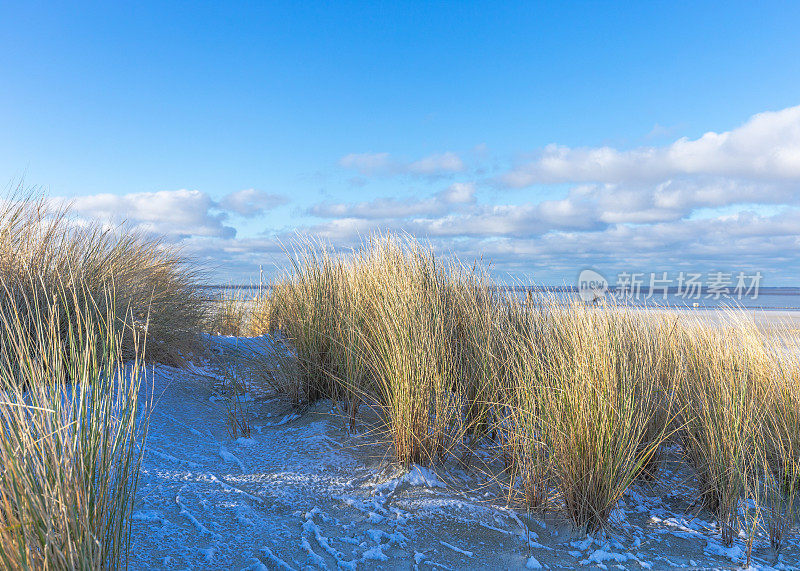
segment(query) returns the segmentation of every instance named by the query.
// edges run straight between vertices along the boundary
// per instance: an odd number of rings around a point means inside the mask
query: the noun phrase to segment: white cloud
[[[454,183],[443,191],[439,193],[438,197],[443,201],[452,204],[464,204],[473,203],[475,200],[475,183]]]
[[[446,152],[442,154],[433,155],[423,158],[408,165],[407,170],[412,173],[423,175],[430,175],[459,172],[464,169],[464,165],[459,156],[452,152]]]
[[[318,217],[349,219],[348,225],[364,226],[368,223],[405,227],[428,234],[443,236],[533,236],[555,231],[595,230],[619,224],[652,224],[683,219],[698,209],[711,209],[746,204],[800,205],[800,196],[795,193],[791,185],[771,185],[714,178],[707,180],[684,179],[654,184],[619,185],[615,184],[593,184],[575,186],[562,198],[515,204],[478,204],[475,200],[475,185],[467,183],[457,183],[429,198],[416,200],[402,200],[383,198],[357,203],[318,203],[307,212]]]
[[[107,193],[78,197],[71,199],[53,197],[54,202],[71,204],[74,211],[81,216],[113,224],[125,223],[140,230],[164,235],[174,239],[195,237],[234,238],[237,230],[227,223],[230,213],[245,217],[257,216],[289,201],[285,197],[252,189],[247,189],[230,193],[217,203],[204,191],[182,189],[182,190],[135,193],[116,195]]]
[[[219,203],[219,207],[224,210],[246,217],[252,217],[260,215],[270,210],[287,203],[288,199],[284,196],[275,194],[271,194],[254,189],[246,189],[230,193],[223,198]]]
[[[416,199],[400,200],[392,198],[379,198],[368,201],[348,204],[344,203],[320,203],[313,206],[308,210],[309,214],[322,218],[397,219],[413,216],[431,216],[444,214],[462,205],[474,203],[475,184],[471,183],[454,183],[446,189],[427,199]]]
[[[321,237],[343,247],[357,246],[364,236],[377,231],[405,231],[430,244],[442,255],[455,254],[467,263],[481,258],[503,280],[509,273],[530,277],[543,283],[570,283],[579,270],[589,266],[603,269],[611,277],[620,271],[676,271],[681,269],[700,272],[721,270],[740,271],[763,271],[767,277],[763,285],[780,285],[780,280],[797,279],[780,268],[800,262],[800,208],[785,208],[775,214],[761,215],[745,210],[733,214],[700,220],[679,219],[651,224],[614,224],[588,228],[561,228],[537,233],[524,231],[531,219],[543,216],[536,208],[490,207],[480,216],[460,220],[457,227],[448,228],[452,218],[394,220],[336,219],[302,230],[311,235]]]
[[[557,187],[536,189],[548,198],[532,198],[517,204],[477,202],[474,184],[458,183],[428,198],[403,200],[384,198],[365,202],[316,205],[309,213],[329,220],[305,229],[338,243],[352,245],[372,231],[401,230],[430,241],[442,251],[451,250],[463,256],[491,258],[499,269],[542,269],[557,275],[590,265],[641,267],[664,270],[689,265],[711,268],[722,265],[755,267],[774,272],[800,256],[800,106],[756,115],[740,127],[720,133],[710,132],[696,139],[680,139],[669,145],[634,149],[547,147],[534,159],[507,173],[502,180],[510,186],[575,183],[567,192]],[[380,156],[382,170],[398,172],[398,167],[388,154]]]
[[[501,177],[501,182],[511,187],[523,187],[538,183],[577,182],[595,182],[616,183],[642,181],[655,181],[684,176],[702,175],[768,181],[800,181],[800,105],[779,111],[762,113],[752,116],[743,126],[721,133],[709,132],[697,139],[682,138],[665,147],[644,147],[623,152],[610,147],[579,148],[551,145],[543,149],[535,159],[518,166]]]
[[[421,176],[437,176],[456,173],[464,170],[465,166],[460,157],[455,153],[449,151],[444,153],[431,155],[411,162],[394,158],[388,153],[354,153],[346,155],[340,159],[339,164],[345,168],[354,169],[364,176],[387,175],[400,175],[407,174]]]
[[[297,229],[300,233],[309,235],[326,240],[332,241],[339,246],[356,244],[360,238],[374,232],[387,232],[397,230],[402,227],[388,221],[349,217],[343,217],[317,224],[307,228]]]
[[[394,163],[390,158],[389,153],[365,153],[357,154],[353,153],[346,155],[340,159],[340,165],[346,168],[354,169],[365,175],[386,174],[394,171]]]
[[[716,268],[757,269],[785,282],[798,279],[794,268],[800,260],[800,106],[781,111],[758,114],[738,128],[664,146],[633,149],[547,147],[536,158],[507,173],[503,180],[510,186],[546,185],[527,196],[501,202],[493,195],[477,197],[477,182],[456,182],[420,198],[385,197],[356,202],[325,201],[300,212],[318,219],[296,230],[344,247],[355,246],[371,232],[405,231],[430,244],[440,253],[454,252],[468,262],[481,257],[501,276],[506,272],[518,272],[552,284],[571,279],[579,269],[590,266],[611,272],[625,270],[665,271],[680,268],[706,272]],[[80,215],[117,222],[127,220],[135,226],[180,240],[191,254],[231,275],[251,276],[259,264],[284,263],[282,244],[290,244],[297,234],[265,230],[262,236],[237,239],[231,219],[258,214],[285,202],[286,198],[247,188],[227,195],[218,202],[196,189],[122,195],[103,194],[73,200]],[[340,163],[364,176],[391,175],[427,177],[464,171],[464,165],[455,153],[444,153],[410,161],[398,160],[386,152],[343,156]],[[569,189],[546,184],[573,182]]]
[[[91,218],[113,223],[125,222],[139,229],[176,238],[191,236],[201,236],[227,238],[235,237],[236,231],[233,227],[225,225],[226,213],[216,212],[216,203],[205,193],[195,190],[183,190],[136,193],[123,195],[103,194],[77,197],[70,200],[76,213]],[[55,199],[63,202],[67,199]]]
[[[577,203],[567,200],[551,200],[538,203],[528,203],[520,205],[480,205],[464,213],[453,214],[437,219],[417,219],[413,221],[420,231],[433,235],[458,237],[459,236],[530,236],[544,234],[555,229],[590,230],[605,225],[589,208],[586,204]]]
[[[417,215],[433,215],[444,211],[443,205],[434,199],[418,200],[401,200],[390,198],[379,198],[369,201],[354,203],[321,203],[313,205],[307,212],[311,215],[322,218],[352,218],[375,219],[400,218]]]

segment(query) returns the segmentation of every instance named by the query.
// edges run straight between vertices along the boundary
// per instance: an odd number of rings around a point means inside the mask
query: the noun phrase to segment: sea
[[[613,285],[601,296],[616,304],[643,307],[689,309],[711,309],[740,308],[769,311],[800,311],[800,287],[763,287],[746,295],[727,294],[702,288],[691,295],[685,295],[672,288],[667,289],[666,293],[660,291],[649,297],[644,290],[638,295],[633,295],[628,291],[617,291]],[[583,302],[576,286],[519,286],[507,287],[497,286],[503,293],[517,297],[528,303],[537,303],[546,298],[560,300],[566,302]],[[249,285],[209,285],[201,287],[206,301],[216,301],[222,298],[232,296],[245,300],[268,294],[269,286]]]

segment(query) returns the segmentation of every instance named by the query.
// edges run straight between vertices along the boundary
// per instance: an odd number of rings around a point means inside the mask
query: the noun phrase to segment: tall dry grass
[[[293,394],[306,399],[329,397],[346,401],[352,427],[361,402],[380,408],[395,458],[403,464],[442,462],[471,446],[488,444],[497,450],[510,500],[534,507],[563,510],[577,527],[591,532],[605,526],[626,489],[636,480],[657,479],[666,442],[679,442],[697,478],[702,505],[717,517],[724,541],[731,542],[743,498],[771,499],[774,543],[792,527],[798,468],[798,362],[777,357],[757,328],[732,314],[722,329],[664,312],[651,312],[605,304],[590,307],[552,298],[520,298],[500,292],[480,269],[437,260],[430,250],[406,237],[378,236],[368,239],[361,249],[344,256],[313,243],[302,243],[291,255],[292,269],[274,283],[266,300],[256,306],[261,326],[288,339],[303,370]]]
[[[692,343],[686,343],[687,381],[679,386],[684,409],[682,444],[685,455],[697,475],[701,503],[718,518],[724,542],[730,546],[735,534],[734,522],[742,496],[755,485],[752,479],[757,472],[757,454],[761,439],[763,393],[768,385],[762,376],[771,368],[759,346],[757,338],[749,335],[734,335],[732,331],[701,329],[692,332]]]
[[[479,284],[480,278],[456,265],[440,267],[429,251],[402,237],[374,238],[367,249],[346,261],[313,244],[297,253],[292,271],[285,281],[273,284],[268,302],[270,329],[286,336],[295,348],[302,371],[302,388],[308,400],[329,396],[347,401],[352,423],[361,400],[377,403],[384,411],[396,457],[403,463],[428,462],[444,458],[467,430],[459,409],[464,403],[483,401],[484,389],[467,368],[481,369],[468,355],[479,353],[465,337],[474,330],[471,319],[486,319],[469,312],[480,305],[474,297],[490,295]],[[470,402],[459,398],[461,393],[474,395]],[[468,418],[481,416],[473,409]]]
[[[776,552],[780,551],[793,527],[798,513],[798,501],[800,497],[800,342],[795,338],[783,337],[764,348],[770,362],[768,373],[771,382],[765,383],[768,390],[763,393],[761,407],[762,422],[760,444],[757,460],[760,465],[763,478],[763,499],[767,530],[771,545]]]
[[[249,326],[252,319],[252,311],[248,311],[248,306],[251,302],[242,291],[237,290],[231,291],[224,290],[216,298],[209,302],[209,307],[203,327],[207,332],[216,335],[239,337],[253,332]]]
[[[46,199],[18,191],[0,203],[0,307],[18,307],[20,319],[30,328],[35,327],[36,315],[27,313],[23,299],[46,299],[57,294],[59,287],[73,291],[75,299],[85,307],[103,316],[109,302],[115,303],[114,314],[130,315],[138,330],[147,329],[148,359],[171,364],[179,363],[198,349],[197,336],[205,311],[196,288],[198,274],[175,248],[155,239],[122,228],[106,229],[94,223],[86,224],[74,218],[68,206],[55,206]],[[133,338],[128,335],[123,340],[123,351],[127,357],[135,353]],[[67,325],[67,305],[62,308],[62,329]],[[110,300],[107,295],[110,290],[116,293]]]
[[[132,328],[131,315],[116,314],[112,290],[98,306],[92,293],[78,288],[70,281],[44,294],[37,288],[19,290],[0,305],[0,519],[0,561],[5,569],[85,569],[116,568],[125,564],[128,548],[130,520],[147,421],[138,401],[143,337]],[[126,363],[122,355],[132,350],[135,358]]]
[[[765,484],[765,509],[767,520],[767,529],[771,545],[776,552],[780,551],[796,522],[800,491],[800,377],[795,369],[790,375],[779,376],[774,392],[769,398],[766,416],[766,424],[764,450],[761,458]]]
[[[578,528],[595,531],[605,524],[625,490],[639,476],[653,477],[658,465],[660,445],[668,438],[675,407],[672,388],[676,383],[674,364],[676,345],[668,335],[672,324],[655,322],[646,313],[620,308],[596,309],[558,303],[553,299],[545,301],[539,310],[523,313],[528,323],[509,332],[509,342],[518,358],[512,361],[511,376],[517,383],[510,397],[512,435],[523,440],[523,448],[518,454],[522,460],[526,496],[532,487],[540,491],[532,497],[544,499],[544,491],[550,483],[559,489],[564,509]]]
[[[45,198],[17,192],[0,202],[0,563],[8,569],[75,569],[116,568],[125,565],[128,550],[130,519],[147,423],[146,405],[138,400],[144,359],[168,363],[182,363],[198,346],[197,332],[205,313],[195,286],[197,274],[173,247],[123,228],[107,230],[74,217],[68,207],[55,207]]]

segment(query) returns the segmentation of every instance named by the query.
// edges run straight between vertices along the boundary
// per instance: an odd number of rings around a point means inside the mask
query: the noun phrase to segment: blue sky
[[[137,5],[20,2],[0,4],[0,182],[42,187],[55,199],[73,199],[79,216],[132,224],[167,236],[214,269],[213,281],[247,281],[261,262],[269,268],[283,259],[280,247],[299,231],[347,247],[375,230],[407,230],[445,254],[489,260],[498,278],[570,284],[581,269],[592,266],[612,275],[620,271],[764,271],[764,285],[799,285],[800,220],[800,57],[799,3],[475,3],[141,3]]]

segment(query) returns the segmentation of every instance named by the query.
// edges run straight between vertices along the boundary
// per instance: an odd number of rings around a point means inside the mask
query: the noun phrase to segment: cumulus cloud
[[[182,250],[206,267],[216,269],[219,274],[216,279],[219,283],[226,281],[219,276],[237,277],[241,276],[252,277],[258,270],[259,265],[263,265],[267,271],[274,265],[281,265],[285,263],[286,259],[285,251],[280,238],[276,236],[242,237],[230,238],[214,238],[194,236],[181,241]],[[281,236],[285,243],[290,243],[292,236]],[[239,283],[248,283],[248,279],[239,279]]]
[[[411,163],[407,167],[408,171],[415,174],[426,175],[432,175],[444,173],[453,173],[463,171],[464,165],[459,156],[451,152],[447,152],[442,154],[432,155]]]
[[[365,175],[385,174],[390,173],[395,170],[395,163],[390,157],[389,153],[361,153],[359,154],[353,153],[346,155],[340,159],[339,163],[343,167],[356,170]]]
[[[517,166],[502,176],[501,182],[510,187],[524,187],[539,183],[576,182],[594,182],[615,183],[665,180],[674,177],[703,175],[766,181],[800,181],[800,105],[779,111],[759,113],[738,128],[720,133],[709,132],[697,139],[682,138],[665,147],[645,147],[624,151],[609,147],[587,148],[574,148],[556,145],[546,146],[534,159]]]
[[[555,200],[538,203],[528,203],[521,205],[499,205],[478,207],[468,213],[451,215],[436,219],[418,219],[413,222],[418,229],[431,235],[450,236],[514,236],[518,237],[540,235],[555,229],[590,230],[604,225],[581,203],[576,204],[566,200]]]
[[[573,190],[574,197],[513,205],[483,205],[474,200],[474,188],[450,187],[418,203],[450,202],[451,210],[441,213],[400,212],[396,207],[382,211],[386,216],[362,217],[356,207],[316,224],[298,228],[298,232],[315,236],[341,247],[357,246],[371,232],[406,231],[431,244],[440,254],[454,253],[466,261],[482,258],[503,279],[509,273],[551,283],[567,279],[578,269],[590,266],[603,269],[612,277],[616,271],[642,269],[660,271],[689,268],[692,272],[722,269],[774,271],[774,266],[800,262],[800,208],[778,205],[774,214],[760,214],[743,206],[729,214],[712,214],[700,220],[678,215],[661,217],[655,222],[633,223],[602,220],[610,215],[602,209],[592,211],[600,202],[592,185]],[[165,218],[156,215],[151,210],[131,209],[138,217],[149,218],[152,229],[172,226],[173,236],[178,230],[186,251],[227,275],[252,276],[259,264],[271,267],[286,263],[282,245],[297,237],[295,233],[266,233],[260,237],[236,238],[233,233],[218,229],[222,225],[209,202],[191,193],[200,206]],[[90,209],[95,216],[110,217],[120,205],[105,195],[78,205],[83,213]],[[184,191],[175,191],[175,195],[155,201],[153,193],[122,199],[134,204],[145,200],[177,209],[174,199],[180,197],[186,206]],[[371,202],[369,214],[377,215],[378,200]],[[671,201],[667,206],[680,206],[680,201]]]
[[[433,236],[459,238],[469,236],[509,236],[520,237],[544,234],[555,229],[592,230],[606,225],[588,203],[566,200],[554,200],[516,205],[496,205],[476,204],[472,193],[462,194],[463,190],[451,187],[429,199],[403,202],[385,199],[353,204],[323,204],[311,209],[310,213],[319,217],[334,219],[312,227],[312,231],[330,239],[343,239],[373,231],[399,229],[423,236]]]
[[[73,199],[53,198],[54,203],[70,203],[77,214],[87,219],[93,219],[114,224],[125,223],[140,230],[163,235],[176,240],[192,237],[208,237],[230,239],[236,237],[236,230],[229,222],[230,213],[247,218],[254,217],[289,201],[286,197],[253,189],[247,189],[229,193],[218,202],[212,199],[207,193],[197,190],[180,189],[171,191],[146,192],[118,195],[107,193],[77,197]]]
[[[475,202],[475,183],[454,183],[438,195],[441,200],[450,204],[467,204]]]
[[[429,198],[401,200],[390,198],[379,198],[368,201],[353,203],[321,203],[314,205],[308,210],[309,214],[322,218],[353,218],[376,219],[403,218],[414,216],[428,216],[441,215],[461,205],[474,203],[475,184],[471,183],[454,183],[444,190]]]
[[[329,219],[306,230],[341,244],[353,245],[370,232],[392,230],[405,231],[431,243],[441,252],[452,252],[464,258],[489,260],[498,272],[530,272],[551,283],[588,266],[620,270],[648,269],[652,271],[683,269],[706,271],[723,268],[761,271],[780,280],[779,268],[800,261],[800,170],[795,177],[789,150],[797,108],[782,112],[758,115],[738,129],[720,134],[708,134],[695,141],[681,140],[667,148],[623,153],[612,150],[603,164],[604,151],[594,154],[591,160],[566,162],[570,176],[551,176],[546,182],[587,179],[564,191],[559,186],[544,191],[547,197],[511,204],[477,202],[474,187],[454,185],[426,199],[401,201],[382,199],[353,204],[328,205],[311,213]],[[636,163],[651,160],[652,173]],[[547,164],[539,161],[535,166],[545,172]],[[599,176],[616,169],[614,176]],[[660,155],[668,158],[657,164]]]
[[[115,223],[126,222],[142,230],[177,238],[196,236],[231,238],[235,236],[237,230],[224,224],[227,216],[224,212],[217,212],[217,205],[206,193],[196,190],[182,190],[135,193],[123,195],[103,194],[78,197],[70,201],[76,213],[92,218]]]
[[[645,225],[678,220],[689,216],[698,209],[716,208],[739,204],[764,204],[783,205],[800,204],[800,198],[791,185],[768,185],[716,178],[707,180],[676,180],[647,185],[592,184],[575,186],[562,198],[525,202],[521,204],[478,204],[475,200],[475,188],[473,184],[457,183],[429,198],[418,200],[400,200],[385,198],[356,203],[317,204],[308,211],[313,217],[347,219],[346,226],[363,228],[369,221],[389,227],[401,227],[428,235],[447,236],[507,236],[524,237],[544,234],[554,231],[591,231],[621,224],[636,224]],[[336,236],[342,236],[341,228],[337,227]]]
[[[800,223],[800,211],[795,208],[772,215],[764,216],[749,212],[703,220],[680,220],[650,225],[616,225],[592,232],[573,232],[555,231],[539,237],[521,240],[502,239],[498,241],[480,240],[489,252],[493,252],[503,259],[524,259],[565,262],[575,268],[584,260],[599,265],[608,265],[619,270],[641,268],[669,270],[682,267],[705,271],[734,266],[766,270],[773,270],[774,259],[782,263],[800,258],[800,236],[796,233]]]
[[[270,210],[287,203],[288,199],[284,196],[275,194],[268,193],[254,189],[246,189],[230,193],[223,198],[219,203],[219,207],[224,210],[246,217],[253,217],[261,215]]]
[[[525,276],[541,283],[571,283],[578,270],[587,267],[601,268],[611,279],[620,271],[687,271],[708,272],[723,270],[764,272],[766,279],[763,285],[779,285],[781,279],[797,279],[778,272],[779,267],[800,262],[800,209],[790,208],[769,216],[747,211],[700,220],[683,219],[646,225],[615,224],[591,229],[559,229],[537,234],[513,234],[515,224],[502,222],[504,217],[495,212],[495,225],[475,233],[426,232],[425,224],[417,220],[379,222],[353,218],[333,220],[306,230],[342,245],[353,246],[371,232],[388,229],[409,232],[429,243],[441,254],[455,254],[465,261],[481,259],[492,267],[501,279],[508,279],[508,273]],[[505,213],[520,220],[531,213],[523,211]]]
[[[374,232],[403,231],[431,244],[440,253],[454,253],[466,261],[482,258],[502,277],[508,272],[548,283],[571,282],[579,269],[592,266],[609,272],[625,270],[667,271],[684,268],[691,271],[734,270],[761,270],[766,274],[765,286],[798,279],[793,269],[800,260],[800,106],[756,115],[738,128],[693,139],[681,139],[669,145],[634,149],[549,147],[502,176],[507,187],[542,185],[513,200],[479,195],[480,181],[463,181],[436,188],[430,194],[408,198],[386,197],[350,202],[332,199],[297,211],[306,218],[296,230],[342,247],[357,246],[364,236]],[[127,220],[141,228],[180,239],[190,253],[229,274],[247,276],[260,264],[281,263],[285,260],[281,244],[290,243],[297,235],[268,229],[258,237],[237,238],[233,223],[286,203],[284,197],[249,189],[230,193],[217,202],[201,191],[191,190],[80,197],[73,202],[82,216],[114,221]],[[415,183],[436,182],[435,176],[466,170],[457,154],[445,153],[414,160],[399,160],[387,153],[348,154],[339,162],[359,177],[399,175],[421,177]],[[478,176],[475,171],[459,175],[459,179]]]
[[[354,153],[346,155],[339,160],[340,165],[346,168],[355,170],[364,176],[387,175],[399,175],[436,176],[456,173],[464,170],[465,166],[460,157],[455,153],[449,152],[427,156],[415,161],[406,161],[394,158],[388,153]]]

